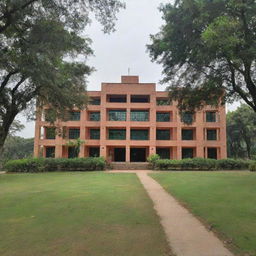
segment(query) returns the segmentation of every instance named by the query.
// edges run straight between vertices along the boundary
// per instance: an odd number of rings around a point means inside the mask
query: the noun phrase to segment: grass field
[[[137,178],[135,174],[106,174],[98,172],[94,173],[68,173],[22,174],[0,175],[0,256],[7,256],[108,256],[154,256],[169,255],[167,243],[158,219],[153,209],[152,203]]]
[[[160,183],[163,187],[180,201],[186,204],[189,209],[196,215],[202,218],[229,241],[231,239],[232,243],[238,247],[236,251],[243,254],[250,255],[256,255],[256,173],[242,172],[167,172],[163,173],[151,174],[152,177]]]

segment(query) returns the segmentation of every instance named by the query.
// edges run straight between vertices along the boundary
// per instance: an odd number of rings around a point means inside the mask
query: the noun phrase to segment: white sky
[[[161,66],[155,63],[152,63],[146,50],[146,46],[150,41],[149,35],[157,33],[161,25],[162,25],[161,14],[158,9],[160,4],[170,2],[169,0],[126,0],[126,9],[122,10],[118,15],[118,20],[116,23],[116,32],[109,34],[104,34],[101,30],[101,25],[94,21],[87,29],[85,32],[93,40],[92,47],[95,55],[88,60],[88,64],[97,70],[88,78],[88,90],[100,90],[101,82],[120,82],[121,75],[126,75],[128,72],[128,68],[130,68],[130,75],[140,75],[140,81],[143,82],[157,83],[157,90],[165,90],[165,85],[159,85],[159,81],[162,77],[161,72]],[[26,118],[20,115],[19,118],[22,122],[26,126],[24,130],[16,135],[29,138],[30,137],[34,137],[34,122],[26,122]],[[228,108],[233,110],[236,106],[228,106]]]

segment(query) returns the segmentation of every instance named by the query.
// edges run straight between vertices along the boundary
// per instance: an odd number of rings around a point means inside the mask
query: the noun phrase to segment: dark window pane
[[[193,158],[193,150],[194,152],[193,148],[182,148],[182,159],[187,158]]]
[[[147,130],[136,130],[132,129],[131,132],[131,140],[148,140],[149,138],[149,131]]]
[[[80,136],[80,129],[74,128],[70,129],[69,130],[69,139],[78,139]]]
[[[73,111],[69,112],[69,120],[72,121],[80,121],[80,111]]]
[[[100,138],[100,129],[90,129],[90,139],[99,140]]]
[[[193,121],[194,117],[193,119],[193,113],[189,112],[183,112],[181,115],[181,121],[185,123],[189,124],[193,123],[194,119]]]
[[[213,159],[217,159],[217,148],[207,148],[208,158]]]
[[[193,136],[193,129],[182,129],[182,140],[193,140],[194,139]]]
[[[162,159],[170,159],[170,148],[158,148],[157,147],[156,152],[160,157]]]
[[[98,147],[90,147],[89,150],[89,157],[99,157],[100,155],[100,148]]]
[[[109,115],[109,121],[126,121],[126,111],[124,110],[110,110],[108,111]]]
[[[125,140],[126,138],[126,130],[124,129],[111,129],[109,130],[109,134],[108,138],[111,140]]]
[[[78,151],[76,147],[68,147],[68,158],[77,158],[78,156]]]
[[[207,129],[207,140],[217,140],[217,130],[215,129]]]
[[[46,131],[46,139],[55,139],[56,133],[56,129],[51,127],[47,127],[45,131]]]
[[[127,101],[127,99],[126,95],[109,95],[108,98],[108,102],[119,103],[123,103]]]
[[[168,130],[164,130],[160,129],[162,130],[157,130],[156,133],[156,139],[159,140],[170,140],[170,132],[169,128]]]
[[[156,121],[159,122],[169,122],[170,120],[170,113],[168,112],[169,113],[157,112],[156,115]]]
[[[54,158],[55,156],[55,147],[46,147],[46,158]]]
[[[206,112],[206,122],[216,122],[216,112],[212,112],[208,111],[210,112]]]
[[[149,111],[138,111],[132,110],[131,113],[131,118],[130,116],[131,121],[149,121]]]
[[[90,112],[89,115],[89,120],[92,121],[100,121],[100,112]]]
[[[131,102],[134,103],[146,103],[150,102],[150,96],[148,95],[131,95]]]
[[[89,104],[92,105],[100,105],[101,103],[101,99],[99,98],[90,98]]]

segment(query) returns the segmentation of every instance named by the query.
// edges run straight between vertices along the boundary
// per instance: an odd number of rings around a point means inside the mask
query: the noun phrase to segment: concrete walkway
[[[183,207],[153,179],[147,175],[147,172],[138,171],[137,175],[142,183],[154,204],[154,207],[158,214],[165,232],[172,251],[178,256],[234,256],[229,250],[225,248],[222,242],[215,236],[213,232],[208,231],[188,210]]]

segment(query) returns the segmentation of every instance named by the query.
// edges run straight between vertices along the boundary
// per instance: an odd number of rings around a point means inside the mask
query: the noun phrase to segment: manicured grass
[[[155,179],[169,192],[179,200],[187,205],[195,215],[199,216],[205,220],[216,230],[227,239],[232,239],[232,241],[238,248],[237,252],[248,253],[251,255],[256,255],[256,173],[244,172],[168,172],[163,172],[150,175]]]
[[[94,173],[54,173],[32,174],[18,174],[0,175],[0,256],[7,256],[107,256],[150,256],[169,255],[166,239],[153,208],[152,204],[135,174],[108,174],[96,172]]]

